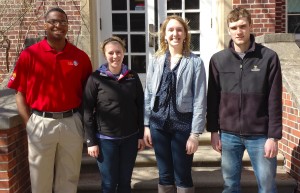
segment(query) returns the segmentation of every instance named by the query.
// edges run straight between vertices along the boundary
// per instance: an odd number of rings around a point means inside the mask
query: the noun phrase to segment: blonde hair
[[[126,52],[125,43],[125,41],[120,38],[116,36],[112,36],[112,37],[105,39],[100,45],[100,49],[103,54],[105,54],[105,47],[108,43],[113,42],[120,44],[122,48],[123,52]]]
[[[168,16],[164,21],[161,26],[159,34],[159,48],[155,54],[157,56],[165,54],[165,53],[168,49],[168,45],[165,40],[166,28],[167,25],[171,19],[177,20],[177,21],[181,23],[184,29],[185,35],[186,33],[186,38],[183,43],[183,55],[184,55],[188,56],[190,53],[190,43],[191,37],[189,33],[188,32],[189,30],[188,21],[177,15],[170,15],[172,16]]]

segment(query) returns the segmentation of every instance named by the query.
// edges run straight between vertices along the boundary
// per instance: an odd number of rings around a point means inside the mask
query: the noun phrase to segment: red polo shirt
[[[59,52],[52,49],[45,39],[38,43],[33,45],[22,51],[18,60],[16,66],[7,86],[25,94],[27,104],[33,109],[36,109],[41,111],[58,112],[69,110],[80,106],[82,99],[83,88],[88,77],[91,74],[92,70],[91,62],[87,54],[68,42],[67,43],[63,51]]]

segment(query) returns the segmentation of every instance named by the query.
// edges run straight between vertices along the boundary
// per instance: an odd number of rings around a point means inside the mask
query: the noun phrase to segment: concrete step
[[[210,133],[204,133],[199,140],[199,147],[194,156],[193,165],[193,171],[192,173],[196,189],[196,193],[218,193],[222,192],[223,181],[220,169],[221,155],[217,152],[213,150],[210,144]],[[133,193],[157,193],[158,173],[156,166],[157,165],[153,149],[147,149],[138,153],[132,179],[132,183]],[[78,193],[99,193],[101,184],[100,176],[96,161],[95,159],[87,155],[85,146],[83,154],[80,179],[78,187]],[[292,193],[296,184],[295,180],[287,174],[284,168],[284,156],[281,154],[278,155],[278,170],[277,175],[278,193]],[[254,175],[251,166],[250,159],[246,151],[243,158],[244,170],[242,174],[242,181],[241,181],[243,193],[253,193],[257,192],[257,187]]]
[[[196,189],[196,193],[218,193],[222,192],[223,186],[223,182],[221,174],[220,167],[193,167],[192,172],[194,183]],[[158,171],[156,167],[136,167],[133,172],[132,183],[132,193],[157,193]],[[80,176],[80,179],[77,193],[99,193],[101,185],[101,179],[98,171],[91,173],[85,173]],[[293,193],[296,184],[295,180],[288,175],[283,167],[279,166],[277,169],[277,175],[276,180],[278,188],[278,193]],[[242,174],[241,185],[242,183],[242,193],[253,193],[257,192],[257,186],[255,178],[253,171],[251,167],[244,167]]]
[[[199,146],[198,150],[197,151],[194,155],[193,163],[193,167],[220,167],[221,163],[221,155],[217,152],[213,150],[211,146]],[[138,154],[136,161],[135,167],[154,167],[157,165],[155,157],[155,154],[153,149],[148,149],[140,152]],[[87,153],[83,153],[82,164],[82,173],[87,173],[92,172],[98,169],[95,158],[88,156],[88,154]],[[243,166],[251,166],[251,164],[249,156],[246,150],[243,159]],[[284,156],[281,154],[279,154],[277,160],[278,158],[278,166],[283,166],[284,164]]]

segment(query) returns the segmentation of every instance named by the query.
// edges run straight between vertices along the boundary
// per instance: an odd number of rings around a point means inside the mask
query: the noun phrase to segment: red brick
[[[10,152],[8,153],[2,154],[1,152],[0,157],[0,162],[9,162],[9,160],[10,160],[15,156],[14,153],[15,152]]]
[[[300,130],[295,130],[297,129],[293,130],[292,135],[296,136],[295,137],[295,143],[299,145],[300,143]]]

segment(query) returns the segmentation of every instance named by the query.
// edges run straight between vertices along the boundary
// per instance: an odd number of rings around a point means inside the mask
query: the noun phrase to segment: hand
[[[220,136],[218,132],[212,132],[211,135],[211,144],[214,150],[220,153],[221,153],[222,149],[222,144],[220,138]]]
[[[190,155],[196,152],[198,148],[199,143],[198,138],[199,137],[196,137],[191,134],[188,139],[186,145],[186,150],[188,155]]]
[[[146,146],[148,147],[152,147],[150,148],[154,147],[152,145],[152,140],[151,136],[150,129],[149,127],[145,127],[144,130],[144,139],[143,137]]]
[[[97,145],[89,147],[88,148],[88,154],[92,157],[93,157],[97,158],[99,154],[99,146]]]
[[[145,143],[143,139],[138,139],[138,151],[144,150],[145,146]]]
[[[275,141],[271,139],[267,139],[267,140],[264,147],[265,151],[265,153],[264,157],[268,158],[272,158],[277,156],[278,152],[278,141]]]

